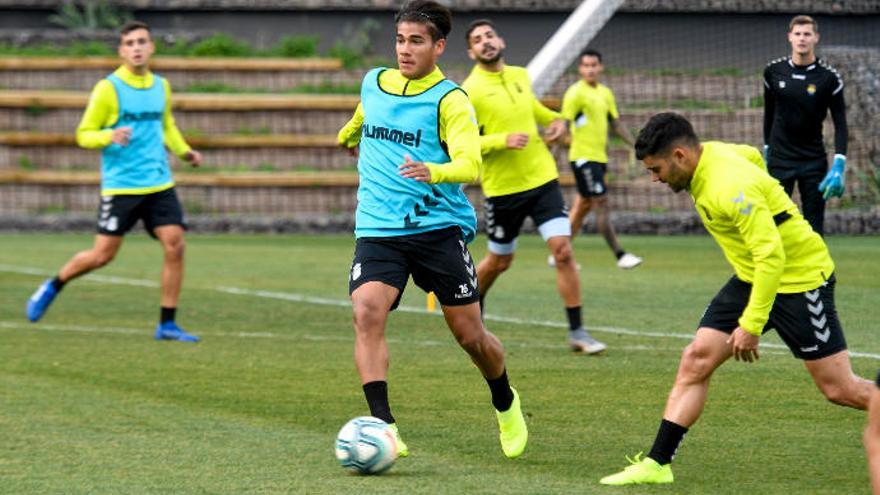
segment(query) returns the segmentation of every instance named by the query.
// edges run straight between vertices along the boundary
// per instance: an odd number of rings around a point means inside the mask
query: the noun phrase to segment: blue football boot
[[[184,342],[198,342],[200,339],[196,336],[186,332],[173,321],[167,321],[158,325],[154,336],[156,340],[172,340]]]
[[[58,292],[52,283],[52,279],[46,279],[31,296],[27,303],[26,310],[26,317],[32,322],[38,321],[45,313],[50,305],[57,295]]]

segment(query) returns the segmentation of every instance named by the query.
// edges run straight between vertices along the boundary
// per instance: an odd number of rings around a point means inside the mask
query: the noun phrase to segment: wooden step
[[[323,172],[319,173],[262,173],[222,174],[176,173],[174,179],[176,184],[190,186],[260,187],[346,187],[357,186],[359,182],[357,172],[338,172],[334,173]],[[17,171],[0,171],[0,184],[76,185],[100,185],[100,174],[95,172]]]
[[[186,210],[189,214],[263,214],[272,216],[306,214],[353,214],[356,204],[357,174],[330,175],[326,174],[280,175],[182,174],[176,176],[177,189]],[[66,174],[38,172],[0,172],[0,213],[83,212],[94,212],[98,203],[99,175],[84,173]],[[692,202],[687,195],[671,195],[664,186],[643,181],[624,184],[609,185],[609,199],[615,211],[660,211],[692,210]],[[483,197],[479,187],[471,185],[465,188],[465,192],[481,219],[483,214]],[[570,202],[575,193],[571,176],[562,176],[563,196]]]
[[[290,95],[264,94],[174,94],[172,102],[173,109],[183,110],[226,111],[266,111],[289,110],[345,110],[354,111],[360,97],[353,95]],[[89,99],[88,92],[26,90],[0,91],[0,108],[73,108],[84,109]]]
[[[342,60],[333,58],[281,58],[183,57],[158,56],[151,59],[149,67],[158,71],[171,70],[204,71],[332,71],[343,69]],[[63,71],[77,69],[98,69],[113,70],[120,66],[122,61],[117,57],[92,56],[76,57],[13,57],[0,57],[0,71],[23,71],[34,70]]]
[[[195,148],[258,148],[264,147],[281,148],[337,148],[336,135],[316,135],[292,134],[290,135],[232,135],[184,136],[187,142]],[[77,146],[74,134],[64,133],[5,132],[0,132],[0,145],[23,147],[32,146]]]

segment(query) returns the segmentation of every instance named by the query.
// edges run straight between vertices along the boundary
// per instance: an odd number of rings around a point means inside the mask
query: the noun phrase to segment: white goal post
[[[547,92],[579,54],[604,26],[625,0],[584,0],[572,13],[529,63],[527,67],[535,94],[540,97]]]

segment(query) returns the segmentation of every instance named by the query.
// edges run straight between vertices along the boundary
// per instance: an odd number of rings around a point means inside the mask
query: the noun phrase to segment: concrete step
[[[231,170],[289,171],[293,170],[308,171],[355,170],[356,160],[337,147],[334,135],[295,135],[259,135],[253,136],[229,135],[186,136],[188,143],[203,153],[205,158],[204,167]],[[100,161],[99,151],[79,148],[76,144],[74,134],[67,133],[0,132],[0,170],[94,170]],[[643,173],[628,148],[620,144],[609,149],[610,174],[612,178],[629,178]],[[570,172],[567,149],[563,147],[551,147],[562,174]]]
[[[287,92],[303,86],[327,84],[353,86],[361,82],[367,69],[342,69],[338,59],[218,59],[157,57],[153,66],[157,73],[168,79],[177,94],[195,84],[218,83],[231,87],[273,92]],[[686,102],[746,109],[755,104],[763,92],[760,74],[723,76],[719,75],[628,73],[606,75],[602,81],[614,91],[619,106],[638,105],[642,106],[656,102]],[[53,90],[90,91],[94,84],[119,65],[118,59],[103,57],[60,58],[13,58],[0,60],[0,87],[12,90]],[[567,72],[556,82],[547,95],[560,98],[569,86],[580,78],[575,72]],[[444,68],[444,74],[450,79],[461,84],[470,72],[469,67]]]
[[[357,96],[330,95],[220,95],[186,94],[177,96],[174,101],[175,115],[179,127],[186,133],[207,135],[237,133],[280,134],[289,133],[328,134],[337,132],[351,116],[358,100]],[[56,92],[10,91],[0,93],[0,130],[14,130],[48,132],[71,132],[78,124],[89,95],[81,92]],[[649,109],[622,111],[621,118],[629,128],[638,129],[652,114],[665,109],[678,111],[691,119],[698,133],[704,138],[753,143],[762,142],[763,109],[723,110],[676,110],[674,105]],[[549,98],[544,101],[551,106],[558,105],[558,99]]]
[[[256,214],[280,215],[353,213],[356,207],[357,175],[352,173],[344,174],[195,174],[177,173],[175,178],[178,191],[188,214]],[[94,173],[0,172],[0,213],[93,212],[97,209],[99,177]],[[609,198],[613,208],[618,211],[689,211],[693,207],[688,195],[673,195],[662,185],[650,183],[646,176],[626,184],[610,184]],[[470,185],[464,190],[482,219],[484,199],[478,186]],[[564,174],[560,179],[566,200],[570,202],[575,193],[573,177]]]
[[[268,91],[284,91],[304,85],[317,85],[329,82],[361,81],[364,71],[343,70],[339,59],[208,58],[204,57],[155,57],[152,62],[152,67],[156,72],[169,80],[173,89],[182,90],[193,84],[202,84],[209,81],[241,88],[253,88]],[[97,81],[105,77],[120,65],[119,59],[114,57],[5,57],[0,60],[0,87],[8,89],[90,91]]]

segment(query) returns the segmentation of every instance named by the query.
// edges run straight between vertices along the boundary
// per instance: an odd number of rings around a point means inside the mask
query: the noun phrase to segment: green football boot
[[[521,405],[519,395],[516,390],[511,387],[514,396],[513,401],[509,409],[503,412],[496,411],[500,431],[499,436],[503,452],[509,458],[515,458],[521,455],[525,449],[528,438],[528,430],[521,409]]]
[[[400,435],[398,427],[396,423],[393,423],[388,426],[393,430],[397,444],[398,452],[397,454],[399,458],[407,457],[409,455],[409,451],[407,445],[403,441]]]
[[[640,458],[641,452],[632,459],[627,456],[630,465],[620,472],[605,477],[600,480],[600,484],[611,485],[654,484],[673,483],[673,473],[669,464],[661,465],[649,457]]]

